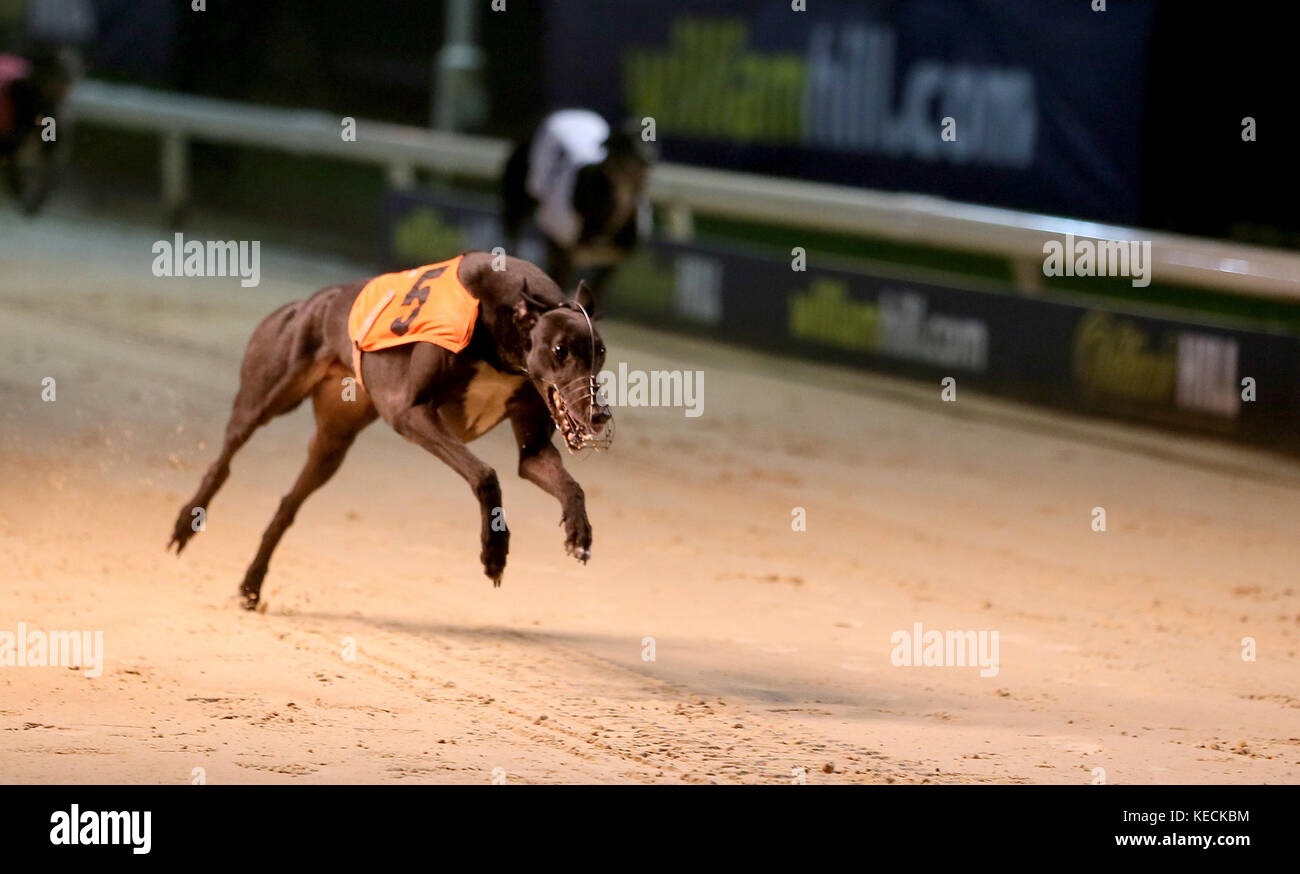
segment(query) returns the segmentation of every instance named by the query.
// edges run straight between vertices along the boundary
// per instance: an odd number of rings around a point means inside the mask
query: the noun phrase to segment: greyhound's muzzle
[[[570,453],[589,448],[600,450],[607,449],[612,444],[614,428],[613,415],[609,406],[598,401],[594,377],[580,377],[563,388],[549,382],[544,395],[554,421]],[[586,414],[582,415],[577,411],[585,409]]]

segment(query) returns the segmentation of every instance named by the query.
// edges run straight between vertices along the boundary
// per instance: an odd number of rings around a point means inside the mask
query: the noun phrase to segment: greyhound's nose
[[[592,425],[598,429],[604,426],[612,417],[612,412],[608,406],[602,405],[593,406],[591,418]]]

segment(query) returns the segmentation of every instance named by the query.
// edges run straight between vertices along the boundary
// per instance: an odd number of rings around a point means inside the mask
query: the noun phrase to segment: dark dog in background
[[[566,109],[548,114],[512,151],[502,175],[502,223],[512,252],[527,221],[533,217],[547,241],[549,273],[561,287],[568,287],[578,271],[591,271],[590,283],[597,307],[613,270],[635,249],[641,226],[649,223],[643,195],[656,154],[652,144],[644,141],[638,128],[614,129],[599,115],[588,110]]]
[[[56,129],[56,139],[47,141],[42,135],[45,119],[56,117],[77,75],[77,64],[70,54],[51,51],[36,51],[27,56],[0,52],[0,162],[8,188],[26,213],[35,212],[44,201],[53,183],[53,168],[57,137],[66,135],[67,123],[63,122],[63,130]]]
[[[586,313],[537,267],[526,261],[473,252],[449,261],[375,279],[392,283],[380,325],[374,309],[360,333],[363,339],[376,327],[395,335],[413,336],[422,310],[435,308],[441,284],[454,277],[453,294],[462,295],[472,317],[455,353],[432,342],[411,341],[374,351],[360,351],[350,324],[354,302],[364,301],[372,281],[333,286],[276,310],[255,329],[244,354],[239,385],[220,454],[175,522],[171,543],[179,553],[199,528],[193,523],[228,477],[231,458],[257,428],[312,397],[316,422],[307,462],[268,527],[240,588],[243,607],[256,609],[271,555],[304,500],[335,474],[358,433],[377,418],[454,469],[469,485],[480,508],[482,564],[486,575],[498,586],[506,563],[509,533],[503,522],[501,489],[496,472],[464,445],[509,418],[519,449],[518,473],[560,501],[566,552],[586,564],[593,541],[582,488],[568,473],[551,438],[558,428],[569,450],[606,446],[612,433],[611,411],[595,397],[595,376],[604,362],[605,348]],[[344,379],[357,376],[354,395],[348,398]]]

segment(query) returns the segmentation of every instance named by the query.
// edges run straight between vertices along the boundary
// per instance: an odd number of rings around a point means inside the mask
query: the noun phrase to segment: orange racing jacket
[[[376,277],[368,282],[357,296],[349,313],[348,328],[352,345],[353,367],[357,381],[363,385],[361,373],[361,353],[414,342],[429,342],[455,353],[464,349],[470,341],[477,318],[479,301],[465,287],[459,278],[458,271],[464,255],[449,260]]]

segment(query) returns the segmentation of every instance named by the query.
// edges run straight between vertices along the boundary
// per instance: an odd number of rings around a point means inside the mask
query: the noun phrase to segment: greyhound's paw
[[[241,610],[263,614],[267,612],[268,602],[260,597],[259,593],[247,593],[240,591],[237,595],[233,596],[233,601]]]
[[[484,540],[480,558],[484,568],[485,575],[493,581],[494,587],[499,587],[504,571],[508,550],[508,532],[493,532],[491,536]]]
[[[260,579],[255,586],[251,586],[246,583],[241,586],[235,598],[236,602],[241,609],[252,612],[266,612],[266,601],[260,596]]]
[[[183,510],[181,515],[176,522],[170,539],[166,547],[169,552],[174,546],[176,553],[179,556],[190,539],[197,533],[192,526],[190,516]]]
[[[562,522],[566,527],[565,549],[567,553],[585,565],[591,557],[592,529],[584,515],[571,521],[566,519]]]

